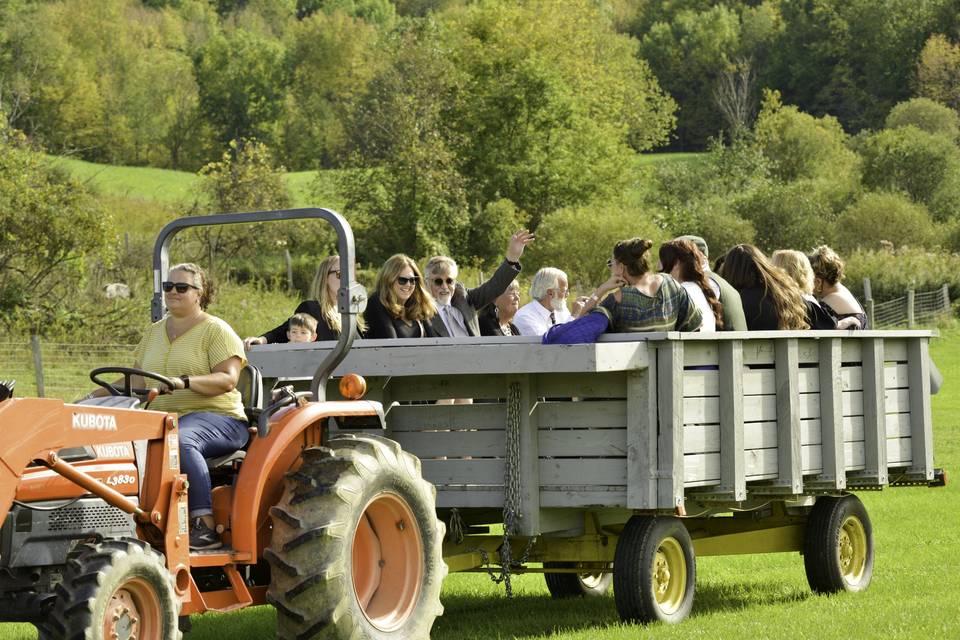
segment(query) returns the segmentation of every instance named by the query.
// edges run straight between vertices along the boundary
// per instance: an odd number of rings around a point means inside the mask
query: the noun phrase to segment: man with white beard
[[[519,309],[514,317],[513,323],[519,330],[522,335],[531,335],[542,336],[551,326],[571,321],[571,315],[566,305],[566,300],[568,293],[568,277],[562,270],[551,267],[544,267],[539,270],[532,279],[530,290],[531,301]]]

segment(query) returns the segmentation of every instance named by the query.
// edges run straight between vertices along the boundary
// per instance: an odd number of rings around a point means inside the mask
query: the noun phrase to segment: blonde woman
[[[364,316],[368,328],[365,337],[373,339],[436,337],[430,322],[437,312],[435,302],[425,286],[422,275],[414,261],[404,254],[396,254],[388,259],[381,268],[377,276],[375,290],[368,301]]]
[[[813,296],[814,276],[809,260],[804,253],[794,250],[776,250],[771,257],[771,262],[782,270],[797,283],[801,290],[807,309],[807,318],[811,328],[817,330],[832,330],[838,328],[836,320],[822,307],[817,299]]]
[[[301,302],[293,314],[306,313],[317,320],[316,341],[338,340],[341,329],[341,316],[337,306],[337,292],[340,287],[340,258],[336,254],[326,258],[320,263],[310,288],[310,299]],[[249,349],[251,345],[281,343],[288,343],[289,319],[282,324],[258,337],[249,337],[244,340],[244,346]],[[358,331],[362,334],[365,328],[362,317],[358,317]]]

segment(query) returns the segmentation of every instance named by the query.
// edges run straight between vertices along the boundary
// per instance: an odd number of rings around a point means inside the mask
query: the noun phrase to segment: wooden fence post
[[[288,249],[284,249],[284,257],[286,268],[287,277],[288,285],[288,290],[293,292],[294,286],[291,255]]]
[[[906,311],[907,317],[907,327],[912,329],[915,325],[915,292],[912,288],[907,291]]]
[[[863,277],[863,296],[864,300],[872,300],[872,292],[871,281],[869,277]]]
[[[943,284],[941,289],[943,308],[943,313],[948,313],[950,310],[950,305],[949,288],[948,284]]]
[[[36,382],[37,392],[37,397],[45,397],[44,381],[42,360],[41,347],[38,335],[31,335],[31,348],[33,356],[34,369]]]
[[[875,301],[871,298],[865,300],[865,310],[868,320],[868,326],[871,330],[877,328],[875,318]]]

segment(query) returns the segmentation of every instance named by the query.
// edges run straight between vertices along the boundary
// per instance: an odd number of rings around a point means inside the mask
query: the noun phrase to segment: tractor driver
[[[149,326],[135,352],[135,367],[165,375],[174,382],[174,387],[156,399],[150,409],[179,413],[180,451],[181,468],[189,480],[188,498],[190,522],[189,545],[193,550],[214,549],[222,546],[220,536],[214,529],[210,475],[204,459],[225,455],[241,448],[248,442],[248,431],[240,394],[236,387],[241,369],[246,365],[242,340],[226,322],[205,312],[214,291],[203,270],[195,264],[185,263],[170,268],[168,280],[162,283],[167,314],[163,319]],[[99,390],[90,395],[103,395],[105,391]]]

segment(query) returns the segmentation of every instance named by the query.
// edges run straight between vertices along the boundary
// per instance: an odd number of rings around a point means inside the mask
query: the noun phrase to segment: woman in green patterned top
[[[614,247],[612,259],[608,260],[611,276],[588,297],[577,302],[582,305],[574,321],[552,327],[543,338],[543,344],[593,342],[604,332],[618,333],[668,331],[695,331],[701,326],[702,316],[685,289],[669,275],[650,272],[648,254],[652,241],[644,239],[635,238],[618,242]]]

